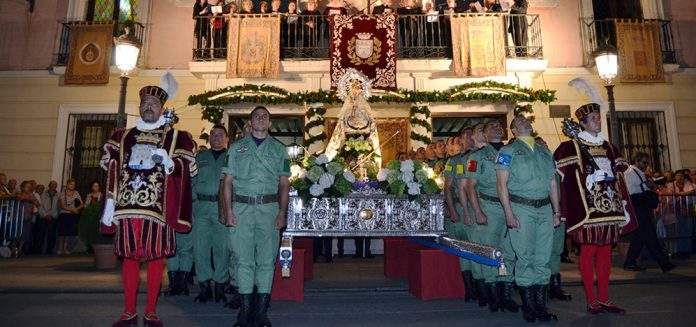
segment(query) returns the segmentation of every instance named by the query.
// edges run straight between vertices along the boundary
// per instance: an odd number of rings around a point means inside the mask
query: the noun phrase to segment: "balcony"
[[[78,23],[82,24],[91,22],[63,22],[60,36],[58,53],[54,54],[54,58],[53,62],[55,66],[63,66],[67,65],[69,57],[70,43],[71,31],[74,23]],[[140,40],[143,40],[144,34],[144,27],[141,23],[133,22],[117,22],[114,26],[113,36],[117,37],[124,33],[124,28],[129,24],[132,28],[133,35]],[[112,63],[113,65],[113,56],[111,56]]]
[[[606,19],[598,20],[591,18],[581,18],[581,30],[583,38],[583,52],[585,65],[589,67],[594,66],[594,61],[592,54],[601,43],[606,39],[611,44],[616,46],[616,28],[614,19]],[[660,39],[663,63],[668,64],[677,64],[676,55],[673,40],[671,21],[667,20],[637,20],[640,22],[658,22],[659,26]]]
[[[396,36],[397,44],[397,59],[452,59],[449,15],[398,15]],[[280,51],[282,60],[329,60],[330,46],[328,16],[293,16],[281,15],[281,40]],[[499,14],[503,16],[506,39],[506,58],[511,59],[543,59],[540,19],[538,15],[523,15]],[[197,16],[192,48],[192,62],[210,62],[226,60],[227,49],[226,44],[227,36],[225,18],[214,18]],[[252,18],[259,15],[239,15]],[[513,41],[513,36],[517,36],[517,42]],[[293,19],[295,23],[287,24]]]

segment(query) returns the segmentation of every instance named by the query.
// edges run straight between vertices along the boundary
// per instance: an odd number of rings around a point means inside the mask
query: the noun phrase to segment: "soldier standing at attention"
[[[210,285],[211,279],[214,283],[215,302],[227,302],[223,291],[228,278],[228,265],[229,258],[228,235],[227,227],[219,222],[218,197],[221,182],[221,171],[227,159],[227,149],[228,139],[226,127],[220,125],[214,125],[211,130],[209,141],[211,149],[200,152],[196,155],[196,161],[198,168],[198,175],[192,180],[193,192],[193,207],[195,219],[192,230],[194,255],[198,283],[201,290],[195,300],[205,303],[213,298],[213,292]],[[211,265],[211,252],[214,268]]]
[[[488,296],[488,303],[490,311],[495,312],[499,309],[515,312],[519,312],[519,305],[511,299],[513,278],[512,273],[515,269],[515,256],[506,225],[505,216],[497,192],[497,181],[495,165],[497,155],[503,144],[504,130],[498,120],[490,120],[481,128],[476,128],[476,139],[485,139],[484,145],[470,155],[466,164],[467,192],[476,220],[477,230],[480,235],[480,242],[502,250],[509,275],[500,276],[497,268],[486,266],[482,267]]]
[[[223,192],[226,225],[231,227],[229,231],[233,251],[239,260],[237,271],[241,306],[235,326],[271,326],[267,314],[277,252],[279,248],[280,230],[285,227],[289,193],[290,161],[284,145],[274,138],[269,136],[270,112],[264,106],[257,106],[250,114],[252,133],[234,143],[228,152],[227,163],[223,168],[224,180]],[[258,293],[258,301],[253,307],[256,312],[252,312],[252,294],[256,285]]]
[[[547,311],[546,305],[550,273],[549,264],[554,226],[559,226],[561,216],[558,188],[555,176],[556,168],[553,156],[549,150],[542,146],[536,146],[530,121],[521,115],[512,120],[510,127],[517,140],[501,148],[496,159],[496,170],[498,195],[503,208],[513,249],[517,257],[514,275],[515,280],[520,289],[523,306],[523,319],[527,322],[556,320],[555,315]]]

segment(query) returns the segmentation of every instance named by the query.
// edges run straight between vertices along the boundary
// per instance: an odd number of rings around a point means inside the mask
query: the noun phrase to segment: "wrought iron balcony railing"
[[[70,47],[70,41],[72,28],[74,23],[84,24],[86,22],[75,22],[71,21],[61,23],[62,27],[60,36],[58,53],[54,54],[54,65],[58,66],[62,66],[68,63]],[[144,25],[136,22],[117,22],[114,26],[113,36],[117,37],[124,33],[124,27],[128,25],[132,26],[133,35],[140,40],[143,40],[144,32]],[[113,61],[113,55],[111,60]]]
[[[602,43],[606,39],[612,45],[616,46],[616,34],[615,19],[607,19],[581,18],[581,24],[583,43],[583,47],[585,66],[594,66],[592,54],[596,49],[598,45]],[[667,20],[646,20],[640,20],[641,21],[655,21],[659,23],[660,42],[662,51],[662,56],[663,62],[673,64],[677,62],[672,33],[671,21]]]
[[[397,44],[397,59],[452,59],[449,15],[398,15],[396,36]],[[291,16],[281,13],[281,45],[281,59],[317,60],[329,60],[330,42],[330,30],[327,16],[315,16],[307,15]],[[507,58],[532,59],[543,59],[540,19],[538,15],[522,15],[498,14],[503,16]],[[212,61],[225,60],[227,52],[227,29],[225,16],[219,17],[204,16],[194,18],[194,31],[192,51],[192,60],[197,61]],[[260,15],[242,15],[251,19]]]

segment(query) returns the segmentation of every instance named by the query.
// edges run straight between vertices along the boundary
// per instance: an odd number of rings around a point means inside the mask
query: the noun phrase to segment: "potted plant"
[[[95,265],[97,269],[113,269],[117,268],[118,258],[114,253],[113,238],[105,235],[100,232],[100,223],[101,201],[86,206],[82,212],[79,224],[79,236],[82,242],[89,248],[93,249],[95,261]]]

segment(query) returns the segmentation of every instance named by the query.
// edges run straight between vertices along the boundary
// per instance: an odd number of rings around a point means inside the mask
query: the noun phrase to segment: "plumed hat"
[[[168,96],[167,92],[163,89],[157,86],[146,86],[142,88],[141,89],[139,93],[141,100],[142,101],[145,96],[153,96],[159,99],[162,105],[167,101],[168,97]]]
[[[590,103],[583,105],[580,107],[575,111],[575,115],[578,120],[581,120],[588,115],[593,112],[600,112],[600,105],[596,103]]]

